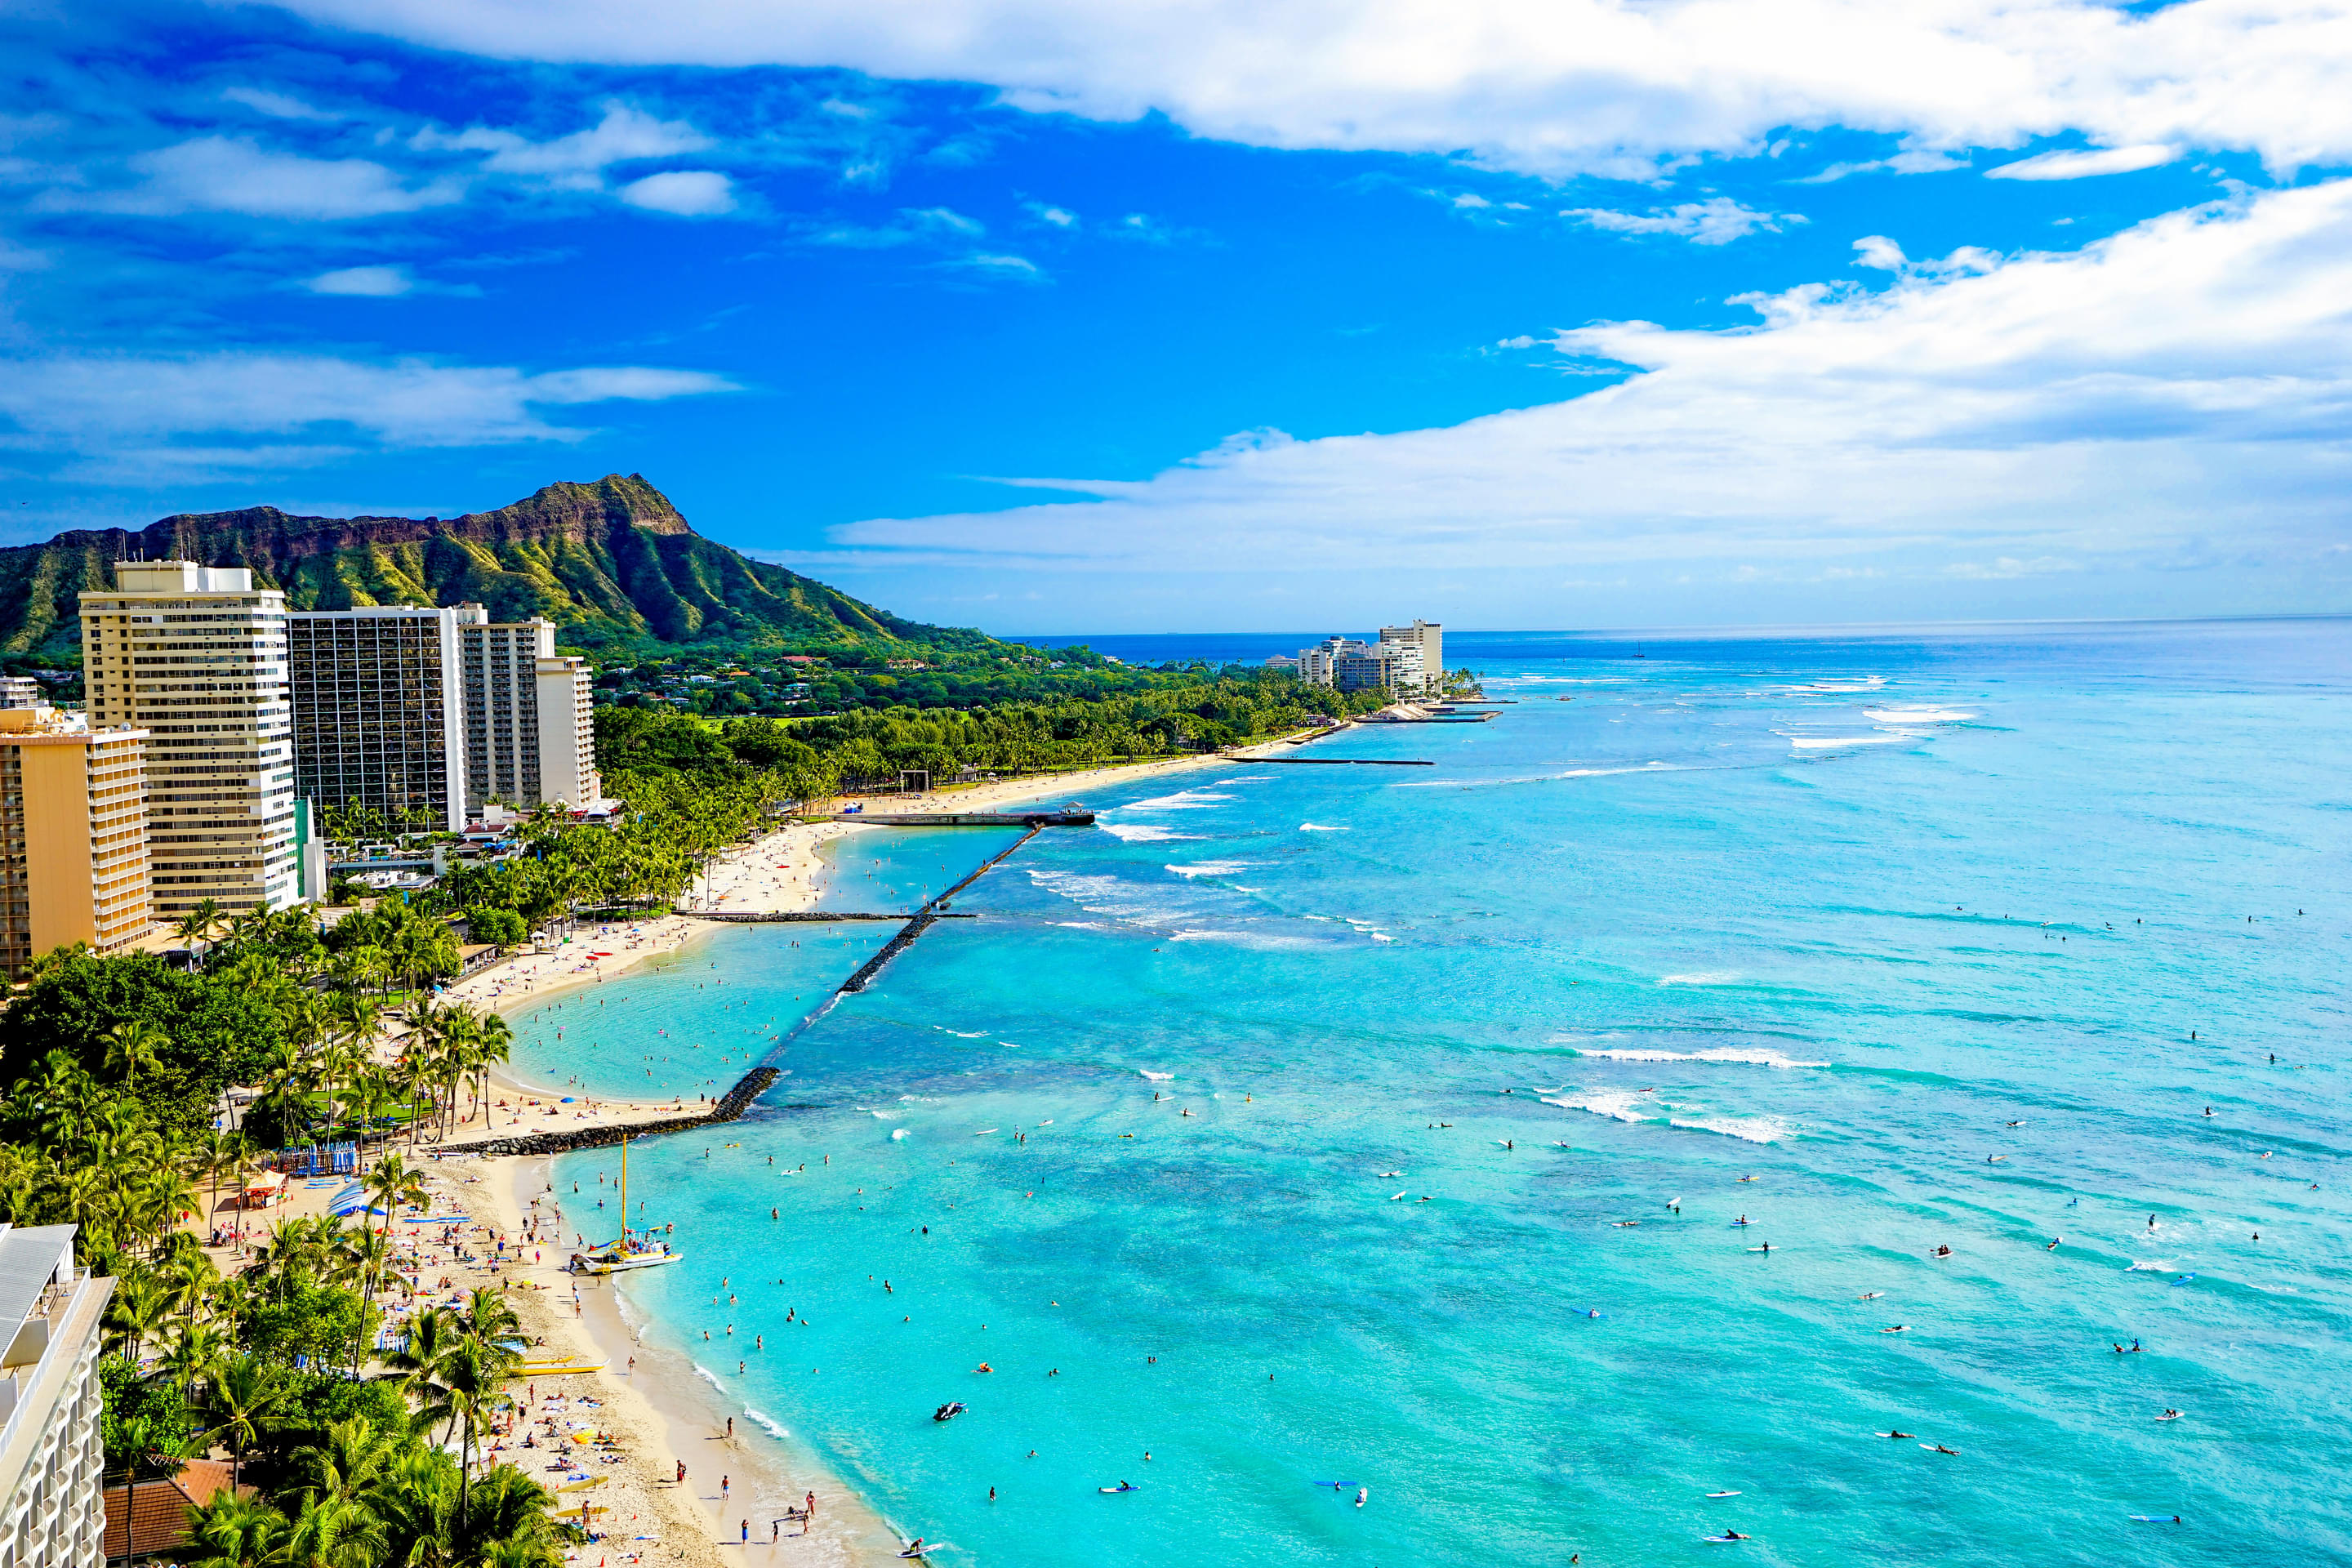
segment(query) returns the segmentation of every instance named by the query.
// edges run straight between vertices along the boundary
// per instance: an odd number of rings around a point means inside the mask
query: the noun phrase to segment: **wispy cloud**
[[[623,186],[618,193],[621,201],[642,209],[690,217],[719,216],[735,212],[739,206],[731,181],[725,174],[698,170],[667,172],[649,175]]]
[[[1673,235],[1703,246],[1723,246],[1756,231],[1779,232],[1784,225],[1808,222],[1802,215],[1768,212],[1748,207],[1730,197],[1716,196],[1702,202],[1685,203],[1640,213],[1595,208],[1566,209],[1559,215],[1597,229],[1618,233]]]
[[[0,362],[0,412],[17,427],[8,443],[22,451],[63,454],[88,463],[134,451],[184,450],[205,467],[288,467],[308,453],[342,455],[361,444],[388,448],[457,447],[580,439],[587,430],[552,421],[547,411],[616,401],[656,402],[736,391],[738,384],[706,372],[635,366],[588,367],[534,373],[514,367],[456,364],[415,358],[379,362],[311,353],[226,351],[181,356],[71,354]]]
[[[986,82],[1017,108],[1125,121],[1156,111],[1199,136],[1277,147],[1468,153],[1484,165],[1549,175],[1581,172],[1641,177],[1682,156],[1752,154],[1785,126],[1826,124],[1904,136],[1917,150],[2016,146],[2063,127],[2115,148],[2162,143],[2252,150],[2278,170],[2352,160],[2352,41],[2336,7],[2196,0],[2153,7],[2037,0],[1990,6],[1889,6],[1881,0],[1824,0],[1804,5],[1625,6],[1615,0],[1471,0],[1412,7],[1354,0],[1318,5],[1065,5],[1028,0],[934,0],[915,26],[898,9],[861,0],[709,0],[688,6],[647,6],[639,0],[576,0],[561,6],[484,5],[472,0],[284,0],[310,18],[496,58],[646,65],[844,67],[887,79]]]
[[[2339,436],[2352,405],[2352,179],[2156,218],[2075,253],[2003,255],[1969,247],[1937,262],[1914,262],[1888,241],[1866,252],[1894,280],[1880,291],[1822,282],[1756,298],[1761,325],[1730,332],[1611,322],[1553,335],[1563,360],[1631,368],[1622,384],[1561,403],[1403,435],[1238,441],[1140,481],[1049,480],[1098,499],[970,516],[877,519],[835,531],[836,548],[961,552],[968,561],[1054,562],[1088,571],[1271,573],[1326,570],[1336,551],[1361,570],[1620,566],[1710,574],[1729,559],[1780,572],[1875,571],[1917,582],[2015,574],[2100,581],[2104,568],[2162,563],[2214,531],[2276,559],[2326,560],[2343,530]]]
[[[1987,178],[2036,181],[2065,180],[2143,170],[2172,163],[2181,156],[2182,149],[2168,144],[2156,143],[2084,151],[2053,151],[1985,170]]]
[[[213,134],[134,155],[128,162],[138,182],[126,187],[91,189],[55,188],[36,203],[44,209],[163,216],[204,212],[270,218],[331,221],[379,216],[460,202],[466,193],[465,180],[450,175],[413,184],[382,163],[359,158],[322,159],[264,149],[249,139]]]

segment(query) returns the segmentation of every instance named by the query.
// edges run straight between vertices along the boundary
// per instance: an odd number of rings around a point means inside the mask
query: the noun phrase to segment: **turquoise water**
[[[738,1127],[634,1150],[633,1196],[688,1241],[688,1262],[627,1284],[636,1303],[742,1407],[812,1443],[897,1526],[956,1546],[943,1560],[1055,1564],[1675,1563],[1737,1551],[1758,1562],[2269,1563],[2352,1560],[2339,1365],[2352,1291],[2344,1232],[2347,847],[2352,847],[2352,636],[2340,622],[1843,639],[1626,644],[1497,638],[1473,655],[1507,706],[1494,724],[1358,732],[1310,753],[1433,758],[1433,769],[1230,766],[1096,794],[1103,828],[1044,834],[959,900],[985,918],[945,924],[778,1049],[791,1075]],[[803,947],[769,928],[724,931],[688,961],[629,981],[598,1057],[646,1053],[652,1026],[744,1051],[790,1028],[863,952]],[[843,900],[945,879],[1001,845],[1001,836],[875,834],[848,854]],[[608,1152],[566,1161],[564,1179],[592,1179]]]

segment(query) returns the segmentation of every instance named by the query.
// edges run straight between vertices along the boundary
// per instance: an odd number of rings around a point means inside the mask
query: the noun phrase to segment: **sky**
[[[704,533],[916,618],[1016,634],[1370,626],[1418,616],[1465,627],[1598,627],[2347,613],[2352,596],[2352,5],[2211,0],[2161,5],[1863,0],[298,0],[289,5],[0,2],[0,543],[256,504],[311,515],[451,515],[503,505],[551,481],[642,472]]]

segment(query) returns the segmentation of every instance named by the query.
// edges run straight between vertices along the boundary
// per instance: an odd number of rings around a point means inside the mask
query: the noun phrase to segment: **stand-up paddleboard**
[[[1736,1497],[1743,1494],[1738,1490],[1720,1490],[1705,1494],[1708,1499],[1719,1499]]]
[[[2129,1520],[2137,1522],[2176,1523],[2181,1522],[2180,1516],[2155,1516],[2140,1514],[2128,1515]]]
[[[1098,1492],[1108,1495],[1114,1495],[1140,1489],[1130,1483],[1124,1482],[1115,1487],[1098,1487]]]
[[[2176,1288],[2193,1281],[2197,1277],[2193,1272],[2182,1276],[2169,1282],[2171,1286]]]

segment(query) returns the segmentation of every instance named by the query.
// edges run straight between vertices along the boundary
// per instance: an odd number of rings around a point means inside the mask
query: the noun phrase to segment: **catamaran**
[[[648,1233],[642,1236],[633,1234],[628,1223],[626,1156],[627,1138],[621,1139],[620,1201],[623,1224],[618,1239],[573,1253],[567,1267],[575,1274],[606,1275],[678,1262],[684,1255]]]

